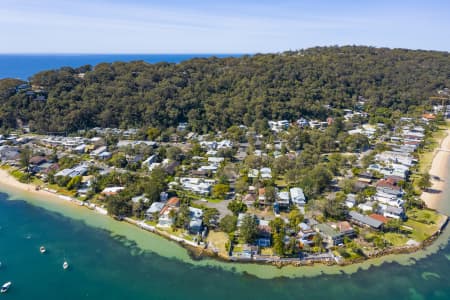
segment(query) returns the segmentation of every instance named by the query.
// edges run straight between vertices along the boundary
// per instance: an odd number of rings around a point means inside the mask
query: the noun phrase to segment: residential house
[[[290,196],[292,203],[298,207],[304,207],[306,203],[306,198],[302,189],[303,188],[295,187],[290,189]]]
[[[343,239],[344,235],[328,224],[322,223],[314,226],[314,229],[321,235],[323,239],[328,245],[329,246],[335,246],[343,243]]]
[[[214,182],[214,180],[210,180],[201,178],[199,178],[181,177],[183,178],[180,178],[180,182],[182,186],[185,190],[191,191],[198,194],[203,195],[209,195],[211,191],[212,185]]]
[[[402,190],[400,186],[398,185],[398,181],[391,177],[392,178],[383,179],[379,180],[376,185],[376,190],[379,192],[385,193],[386,194],[398,196],[402,194]]]
[[[383,226],[383,222],[369,216],[365,215],[363,215],[355,211],[350,211],[349,214],[349,218],[351,222],[359,226],[373,228],[371,229],[381,230]]]
[[[311,245],[314,243],[313,240],[314,236],[318,233],[309,226],[309,225],[305,223],[301,223],[299,224],[300,230],[297,235],[299,242],[303,245]]]
[[[99,157],[100,154],[107,151],[107,147],[105,146],[101,146],[103,147],[100,147],[92,151],[90,154],[91,157]]]
[[[273,131],[276,132],[280,132],[288,128],[289,128],[289,121],[287,120],[283,120],[279,121],[268,121],[269,128]]]
[[[113,186],[115,187],[106,187],[101,193],[102,195],[109,196],[115,195],[119,193],[121,191],[125,189],[125,187],[117,186]]]
[[[248,193],[248,194],[245,195],[242,199],[243,203],[245,203],[248,207],[252,207],[255,203],[257,198],[256,199],[256,195]]]
[[[153,202],[150,207],[146,210],[145,214],[145,218],[148,220],[154,220],[155,215],[158,214],[159,217],[159,214],[164,207],[165,205],[165,203],[159,202]]]
[[[374,201],[367,201],[363,203],[360,203],[358,206],[358,208],[365,212],[371,212],[375,210],[373,209],[377,207],[377,203]]]
[[[155,163],[156,163],[158,157],[155,153],[154,155],[152,155],[142,162],[142,166],[144,167],[145,166],[148,168],[150,168],[151,165]]]
[[[404,220],[406,218],[404,210],[402,207],[398,207],[386,205],[387,206],[382,207],[383,215],[385,217],[389,218],[400,219]]]
[[[260,169],[260,175],[261,179],[271,179],[272,177],[272,172],[270,168],[266,167]]]
[[[340,222],[332,223],[330,223],[331,228],[332,227],[344,236],[351,238],[355,236],[355,232],[353,228],[348,221],[340,221]]]
[[[138,196],[132,197],[131,201],[134,203],[141,203],[139,202],[148,203],[150,200],[144,195],[140,195]]]
[[[192,234],[198,234],[201,232],[203,223],[202,219],[203,215],[203,211],[200,209],[192,207],[189,207],[190,217],[191,219],[189,225],[189,232]]]
[[[266,192],[265,188],[259,188],[258,191],[258,201],[260,205],[266,205],[269,203],[266,203]]]
[[[68,169],[64,169],[55,174],[56,177],[61,176],[67,176],[71,178],[78,176],[82,176],[86,174],[88,171],[88,167],[89,166],[81,164],[83,165],[79,165],[73,168]]]
[[[353,208],[356,204],[356,194],[350,194],[352,193],[348,194],[347,194],[345,202],[345,205],[349,208]]]
[[[260,247],[270,247],[271,245],[271,234],[272,236],[271,228],[269,225],[269,221],[267,220],[258,220],[258,234],[256,244]]]
[[[278,192],[277,195],[277,202],[280,208],[288,208],[290,203],[290,196],[289,192],[285,191],[281,192]]]
[[[167,201],[162,209],[161,208],[160,215],[158,221],[158,226],[163,227],[171,227],[174,221],[174,219],[171,215],[171,211],[177,211],[180,205],[180,199],[177,197],[172,197]]]

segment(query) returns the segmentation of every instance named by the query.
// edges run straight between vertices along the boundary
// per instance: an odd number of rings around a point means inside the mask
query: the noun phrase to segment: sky
[[[440,0],[389,0],[334,0],[229,0],[223,1],[187,0],[0,0],[0,53],[137,53],[141,54],[192,53],[262,53],[286,51],[318,46],[343,45],[365,45],[383,47],[450,51],[450,1]]]

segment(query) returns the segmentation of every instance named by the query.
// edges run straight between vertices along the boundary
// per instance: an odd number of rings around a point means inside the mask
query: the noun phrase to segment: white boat
[[[2,293],[6,293],[10,287],[12,283],[10,282],[6,282],[2,287],[0,291]]]
[[[69,268],[69,265],[67,261],[64,261],[63,265],[63,269],[65,270]]]
[[[39,250],[40,250],[40,253],[44,254],[46,252],[46,248],[43,246],[41,246]]]

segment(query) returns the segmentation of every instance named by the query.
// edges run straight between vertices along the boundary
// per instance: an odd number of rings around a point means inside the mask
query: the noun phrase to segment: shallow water
[[[27,198],[28,202],[19,200],[26,195],[15,195],[16,201],[9,201],[7,193],[0,195],[0,260],[4,264],[0,270],[0,282],[13,281],[13,286],[5,297],[11,299],[60,299],[63,294],[65,299],[86,299],[90,298],[107,299],[190,299],[273,299],[339,299],[343,298],[360,299],[450,299],[450,248],[447,244],[442,250],[412,264],[405,258],[402,265],[398,263],[385,263],[381,266],[357,271],[350,274],[324,275],[308,278],[278,278],[267,280],[236,272],[224,271],[221,267],[231,268],[235,265],[209,261],[193,262],[188,258],[185,250],[166,240],[75,206],[56,204],[50,201],[40,202]],[[246,270],[265,277],[273,277],[277,273],[291,275],[291,270],[279,270],[268,266],[236,265],[238,271]],[[322,268],[306,268],[302,272],[320,273]],[[65,257],[71,266],[66,272],[61,268]],[[49,251],[43,255],[39,253],[39,245],[45,245]],[[100,229],[110,227],[115,233]],[[32,204],[42,204],[46,209]],[[350,268],[344,272],[354,271]],[[362,266],[352,266],[356,269]]]

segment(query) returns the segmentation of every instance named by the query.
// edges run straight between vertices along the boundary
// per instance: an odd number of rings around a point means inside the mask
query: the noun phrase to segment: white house
[[[287,207],[289,206],[290,200],[290,196],[289,192],[283,191],[284,192],[279,192],[277,195],[277,202],[280,206]]]
[[[279,132],[288,128],[289,128],[289,121],[287,120],[282,120],[278,121],[268,121],[268,124],[271,130],[275,132]]]
[[[295,187],[290,189],[290,194],[291,200],[293,204],[299,207],[303,207],[306,203],[306,198],[302,189],[303,188]]]
[[[265,168],[261,168],[260,171],[260,175],[262,179],[270,179],[272,178],[271,169],[266,167]]]

